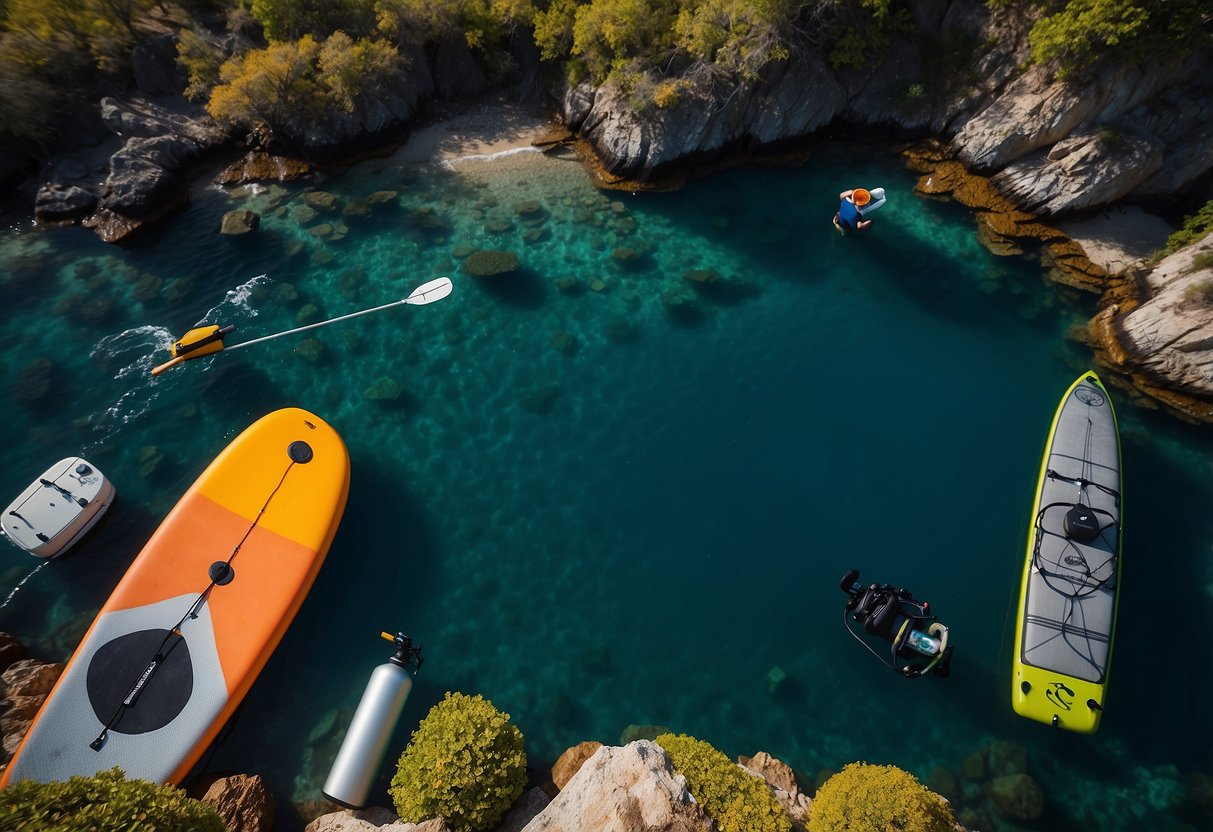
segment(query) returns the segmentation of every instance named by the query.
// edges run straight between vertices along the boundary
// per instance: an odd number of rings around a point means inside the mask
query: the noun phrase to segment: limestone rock
[[[557,789],[563,789],[581,767],[598,749],[602,747],[602,743],[595,741],[585,741],[565,750],[556,761],[551,770],[552,780]]]
[[[603,746],[587,761],[550,804],[524,828],[522,832],[568,832],[572,830],[593,830],[597,832],[713,832],[715,826],[692,797],[682,776],[675,772],[667,754],[651,741],[641,740],[622,747]]]
[[[370,807],[362,810],[344,810],[323,815],[310,822],[305,828],[305,832],[450,832],[449,828],[441,817],[418,823],[403,822],[392,811],[379,807]]]
[[[35,203],[35,215],[39,222],[48,223],[68,222],[81,219],[92,211],[98,203],[98,195],[77,185],[66,186],[55,183],[46,183],[39,189]]]
[[[249,233],[259,228],[260,216],[254,212],[247,210],[235,210],[225,213],[221,221],[220,234],[230,236],[235,236]]]
[[[1021,773],[997,777],[986,783],[986,792],[998,810],[1005,816],[1014,820],[1036,820],[1042,815],[1044,804],[1044,795],[1039,785],[1029,775]]]
[[[993,177],[992,184],[1025,210],[1051,215],[1110,204],[1129,194],[1161,167],[1163,162],[1163,148],[1157,140],[1147,136],[1091,132],[1076,132],[1056,144],[1046,153],[1042,151],[1008,166]]]
[[[513,252],[492,250],[478,250],[469,255],[462,265],[464,272],[470,275],[484,277],[507,274],[517,271],[519,265],[517,257]]]
[[[259,775],[238,774],[218,779],[207,790],[201,800],[213,806],[224,820],[229,832],[268,832],[272,829],[276,804],[267,786]]]
[[[1149,295],[1139,306],[1115,317],[1109,332],[1124,350],[1127,365],[1123,368],[1143,375],[1165,387],[1204,401],[1203,407],[1197,402],[1189,415],[1213,422],[1213,268],[1197,268],[1197,261],[1208,262],[1213,256],[1213,234],[1203,240],[1163,259],[1144,279]]]

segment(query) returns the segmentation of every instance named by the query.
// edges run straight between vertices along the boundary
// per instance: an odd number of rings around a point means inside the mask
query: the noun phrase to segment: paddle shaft
[[[225,347],[225,351],[230,351],[282,337],[311,330],[331,324],[395,307],[409,302],[409,297],[387,304],[337,317],[316,323],[269,335]]]

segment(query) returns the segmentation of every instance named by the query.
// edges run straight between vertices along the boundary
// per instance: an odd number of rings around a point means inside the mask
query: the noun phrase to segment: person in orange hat
[[[839,194],[840,208],[833,218],[834,226],[843,232],[864,229],[872,224],[872,220],[864,218],[860,212],[861,208],[869,203],[871,199],[870,191],[862,189],[848,189]]]

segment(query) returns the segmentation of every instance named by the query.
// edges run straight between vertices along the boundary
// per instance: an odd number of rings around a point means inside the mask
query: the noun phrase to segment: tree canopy
[[[1200,40],[1209,43],[1213,9],[1206,0],[1070,0],[1064,3],[1053,3],[1055,11],[1037,20],[1030,33],[1033,59],[1038,63],[1055,65],[1061,77],[1080,75],[1101,58],[1108,57],[1135,61],[1148,56],[1169,57],[1178,52],[1184,52]]]

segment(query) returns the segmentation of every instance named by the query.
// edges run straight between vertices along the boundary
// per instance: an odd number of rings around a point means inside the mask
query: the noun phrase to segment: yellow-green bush
[[[811,803],[808,832],[886,832],[891,829],[900,832],[949,832],[955,820],[951,808],[942,798],[922,786],[914,776],[894,766],[884,766],[861,763],[851,763],[824,783]]]
[[[159,832],[227,832],[224,822],[210,805],[188,798],[177,788],[134,779],[126,780],[122,772],[117,768],[89,777],[74,777],[66,782],[38,783],[25,779],[0,791],[0,829],[27,832],[126,832],[138,829],[155,830]]]
[[[668,754],[676,770],[685,777],[690,793],[716,823],[721,832],[791,832],[791,821],[787,814],[774,798],[765,781],[745,772],[725,755],[708,743],[686,735],[663,734],[655,740]]]
[[[509,715],[499,711],[480,695],[472,696],[448,692],[443,701],[434,706],[413,734],[409,745],[401,756],[389,790],[400,818],[407,822],[418,822],[441,815],[454,832],[473,832],[492,828],[521,794],[526,783],[526,758],[522,733],[509,720]]]

